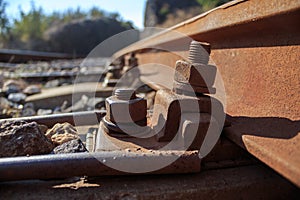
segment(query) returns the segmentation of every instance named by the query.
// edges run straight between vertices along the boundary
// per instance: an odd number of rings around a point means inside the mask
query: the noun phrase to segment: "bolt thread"
[[[191,63],[193,64],[197,63],[202,64],[208,64],[210,51],[210,45],[207,43],[203,43],[195,41],[192,41],[190,45],[189,56],[188,58]]]
[[[120,88],[121,89],[116,89],[115,93],[114,93],[117,98],[121,100],[128,100],[136,98],[135,91],[134,89]]]

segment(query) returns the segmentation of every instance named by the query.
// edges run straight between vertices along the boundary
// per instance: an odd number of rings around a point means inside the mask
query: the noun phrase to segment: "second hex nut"
[[[134,90],[130,89],[117,89],[114,95],[106,99],[106,101],[107,119],[114,123],[129,123],[141,121],[146,119],[147,111],[147,102],[143,98],[137,97],[135,95]]]

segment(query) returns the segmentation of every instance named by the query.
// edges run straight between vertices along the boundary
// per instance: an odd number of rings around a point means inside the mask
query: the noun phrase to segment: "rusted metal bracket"
[[[182,42],[193,39],[207,42],[211,44],[211,59],[215,64],[223,80],[226,93],[226,113],[232,116],[238,121],[239,125],[234,125],[226,130],[226,134],[230,139],[246,149],[255,156],[298,186],[300,178],[299,171],[300,167],[299,152],[300,145],[299,138],[299,129],[295,131],[295,127],[299,127],[299,82],[300,32],[299,20],[300,16],[300,6],[299,1],[253,0],[232,2],[208,13],[203,14],[179,24],[165,31],[123,49],[116,53],[115,57],[123,56],[136,51],[140,64],[155,63],[170,66],[182,56],[188,56],[188,49],[183,47]],[[164,52],[154,48],[163,46],[171,48],[174,52]],[[163,71],[156,67],[158,77],[168,77]],[[161,85],[152,84],[154,89],[161,89]],[[141,79],[148,83],[147,76],[142,75]],[[276,126],[276,135],[272,134]],[[174,34],[173,30],[182,34]],[[182,39],[186,35],[190,39]],[[290,122],[294,128],[290,128]]]

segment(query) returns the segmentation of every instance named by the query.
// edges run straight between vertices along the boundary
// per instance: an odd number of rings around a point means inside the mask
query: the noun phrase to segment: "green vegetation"
[[[0,0],[0,48],[15,48],[28,49],[39,50],[42,48],[36,48],[40,45],[40,46],[44,45],[44,36],[46,31],[51,28],[51,27],[69,23],[76,20],[88,19],[105,18],[116,20],[126,27],[134,27],[130,21],[124,21],[118,13],[108,13],[102,10],[97,7],[93,7],[87,11],[82,10],[78,7],[77,9],[68,9],[63,12],[58,12],[56,11],[52,13],[47,15],[41,7],[37,8],[33,2],[32,2],[30,11],[26,13],[20,8],[19,12],[19,16],[17,19],[13,19],[10,23],[5,11],[7,4],[4,0]]]
[[[149,5],[154,5],[152,6],[153,7],[149,6],[149,10],[154,9],[153,12],[155,15],[157,22],[157,24],[170,26],[173,20],[173,22],[177,23],[186,19],[202,13],[230,1],[231,0],[185,0],[187,1],[179,0],[148,0]],[[145,20],[147,21],[147,15]]]
[[[9,33],[9,24],[7,16],[5,12],[5,8],[6,10],[7,3],[2,0],[0,0],[0,42],[3,41],[7,41],[8,39],[7,37]],[[1,44],[0,47],[2,46]]]
[[[167,4],[165,4],[160,8],[159,13],[161,16],[165,16],[170,12],[169,9],[169,5]]]
[[[33,39],[40,40],[42,39],[43,33],[47,28],[46,17],[43,13],[43,10],[40,8],[36,8],[34,4],[35,3],[32,3],[30,12],[26,14],[21,10],[20,11],[20,20],[15,19],[12,27],[11,28],[11,32],[13,37],[18,39],[23,42],[26,42]]]
[[[216,7],[219,2],[219,0],[208,0],[210,1],[206,0],[196,0],[198,4],[202,6],[202,11],[204,12],[209,10],[215,7]]]
[[[165,3],[166,4],[163,4],[160,8],[158,12],[158,14],[160,21],[162,21],[166,20],[167,16],[171,11],[170,12],[170,8],[169,4]]]
[[[216,7],[225,3],[229,1],[230,0],[196,0],[199,5],[202,6],[202,11],[205,12]]]

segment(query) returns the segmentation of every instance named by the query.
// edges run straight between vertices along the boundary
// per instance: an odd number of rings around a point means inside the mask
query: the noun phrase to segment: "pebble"
[[[23,94],[24,93],[28,95],[31,95],[41,93],[41,88],[39,86],[35,85],[31,85],[27,87],[23,90]]]
[[[62,124],[59,123],[55,124],[52,129],[49,129],[46,134],[46,137],[50,140],[57,146],[69,141],[76,139],[80,139],[79,138],[76,128],[67,122]]]
[[[2,88],[5,93],[6,91],[6,94],[17,93],[21,92],[26,86],[26,83],[22,81],[14,80],[8,80],[3,84],[3,88]]]
[[[47,115],[52,114],[52,110],[50,109],[38,109],[37,114],[38,115]]]
[[[25,94],[21,93],[10,93],[8,96],[8,100],[13,102],[18,103],[24,102],[24,100],[25,100],[27,96]]]
[[[25,117],[32,116],[36,115],[36,111],[34,109],[30,108],[26,108],[22,110],[22,117]]]
[[[87,152],[87,150],[84,145],[80,139],[75,139],[64,143],[54,148],[53,152],[55,153],[53,154],[71,153],[86,152]]]
[[[45,85],[44,87],[47,88],[58,87],[60,85],[60,81],[56,79],[54,80],[48,81]]]
[[[9,108],[11,107],[11,102],[10,102],[5,98],[4,97],[0,97],[0,109]]]

